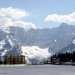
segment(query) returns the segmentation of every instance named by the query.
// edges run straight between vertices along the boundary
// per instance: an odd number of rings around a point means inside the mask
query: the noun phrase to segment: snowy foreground
[[[11,66],[5,65],[0,65],[0,75],[75,75],[75,66],[71,66],[67,65],[69,66],[59,65],[17,65],[19,66],[13,65],[9,65]]]

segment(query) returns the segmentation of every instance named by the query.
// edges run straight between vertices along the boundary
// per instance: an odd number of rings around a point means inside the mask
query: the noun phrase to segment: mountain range
[[[71,51],[71,50],[75,51],[75,26],[73,25],[69,25],[65,23],[63,23],[58,27],[56,27],[51,29],[47,28],[41,29],[37,29],[31,28],[27,30],[25,28],[17,26],[12,26],[1,28],[0,29],[0,60],[4,61],[3,60],[4,56],[7,55],[25,55],[26,57],[27,64],[28,63],[30,63],[28,64],[37,62],[39,63],[48,59],[48,57],[52,56],[51,55],[60,51]]]

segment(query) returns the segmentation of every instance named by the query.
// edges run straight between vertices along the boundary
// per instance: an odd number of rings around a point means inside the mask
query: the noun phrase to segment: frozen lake
[[[7,66],[9,65],[4,66],[0,65],[0,75],[75,75],[75,66],[66,65],[68,66],[61,65],[32,65],[26,66],[28,65],[22,66],[24,65],[20,66]]]

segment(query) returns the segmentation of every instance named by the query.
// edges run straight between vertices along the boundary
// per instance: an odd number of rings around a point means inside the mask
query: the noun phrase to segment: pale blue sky
[[[43,28],[50,28],[55,27],[59,25],[59,23],[49,22],[45,22],[44,19],[50,14],[56,14],[65,15],[69,14],[73,12],[75,12],[75,0],[0,0],[0,8],[10,7],[23,9],[24,10],[30,13],[30,16],[24,19],[25,21],[29,21],[35,24],[36,25],[38,26],[36,27]]]

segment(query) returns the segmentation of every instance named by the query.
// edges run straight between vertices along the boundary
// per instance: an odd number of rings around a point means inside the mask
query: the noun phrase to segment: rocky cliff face
[[[71,52],[75,51],[75,37],[71,40],[73,41],[69,41],[71,42],[66,46],[57,52],[58,53],[60,53]]]

